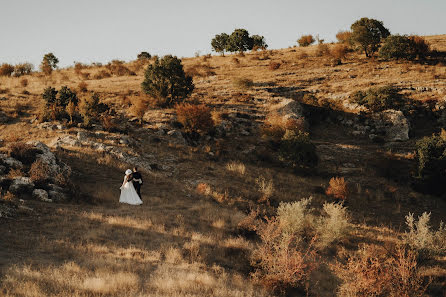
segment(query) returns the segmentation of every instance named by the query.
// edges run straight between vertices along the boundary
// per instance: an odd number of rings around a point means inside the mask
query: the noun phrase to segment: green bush
[[[268,48],[268,46],[265,40],[264,36],[256,35],[254,35],[251,37],[253,41],[253,50],[256,49],[260,49],[264,50]]]
[[[417,142],[416,158],[418,166],[417,167],[417,176],[418,180],[425,190],[430,193],[440,195],[446,194],[446,138],[439,135],[434,135],[430,137],[425,137]]]
[[[424,57],[428,53],[429,49],[428,45],[423,38],[417,36],[395,35],[391,35],[385,39],[384,43],[379,51],[379,56],[384,59],[390,60],[391,59],[403,59],[412,60],[418,57]]]
[[[304,132],[299,131],[287,130],[280,143],[279,154],[281,160],[289,163],[294,167],[313,167],[317,165],[318,161],[318,157],[316,153],[316,148],[314,144],[310,141],[309,134]]]
[[[371,88],[365,91],[358,91],[354,93],[351,99],[352,102],[367,107],[370,111],[375,112],[382,111],[388,109],[399,109],[402,103],[402,96],[398,93],[398,89],[391,86],[385,86],[383,87],[379,87]]]
[[[137,59],[139,60],[143,60],[150,59],[151,57],[150,53],[144,51],[142,52],[141,53],[137,55]]]
[[[212,47],[215,52],[220,53],[224,56],[224,53],[228,46],[229,36],[229,35],[225,33],[220,33],[222,34],[218,34],[212,39],[211,44]]]
[[[156,98],[161,105],[168,106],[181,102],[191,94],[194,89],[194,85],[191,77],[185,74],[181,60],[174,56],[168,55],[161,59],[157,58],[154,63],[148,66],[145,72],[145,78],[142,84],[142,88],[145,93]]]
[[[67,114],[66,110],[68,105],[71,103],[75,108],[78,104],[78,98],[75,92],[66,86],[64,86],[58,91],[52,87],[46,88],[42,94],[42,99],[43,97],[45,107],[41,116],[42,120],[46,120],[50,119],[54,120],[59,119],[66,116]]]
[[[247,30],[243,29],[235,29],[231,35],[229,37],[226,50],[230,52],[238,52],[242,53],[245,51],[250,50],[253,48],[254,42],[253,38],[249,36],[249,34]]]
[[[59,61],[56,56],[53,53],[49,53],[44,56],[41,63],[40,68],[42,71],[43,72],[48,75],[52,73],[53,70],[57,68],[57,63],[58,65]]]

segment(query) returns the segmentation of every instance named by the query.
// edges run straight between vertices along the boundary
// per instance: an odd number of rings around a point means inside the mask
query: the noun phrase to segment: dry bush
[[[178,121],[183,125],[185,132],[190,133],[206,133],[213,129],[214,125],[214,121],[213,121],[210,108],[203,104],[198,105],[186,103],[182,103],[175,106]]]
[[[244,90],[248,90],[253,88],[254,84],[253,80],[252,79],[244,78],[234,78],[232,82],[235,87]]]
[[[261,176],[255,179],[256,183],[256,184],[260,193],[262,194],[261,201],[269,201],[269,199],[272,195],[274,191],[274,187],[273,180],[267,180],[265,177]]]
[[[24,177],[25,175],[25,173],[20,169],[10,169],[7,176],[10,179],[18,178],[20,177]]]
[[[205,77],[212,76],[216,74],[212,69],[212,68],[209,63],[205,64],[197,63],[198,64],[188,66],[185,70],[186,75],[194,77]]]
[[[348,31],[339,31],[336,35],[336,37],[339,43],[344,44],[349,44],[352,32]]]
[[[28,85],[28,79],[24,78],[23,77],[20,81],[20,85],[23,87],[27,87]]]
[[[45,183],[50,177],[51,171],[49,165],[41,159],[39,159],[32,163],[32,164],[28,173],[32,181],[37,185],[41,185]]]
[[[108,69],[112,75],[121,76],[131,75],[135,75],[137,74],[130,70],[125,66],[123,61],[115,60],[114,60],[105,66]]]
[[[258,227],[257,233],[262,241],[252,253],[252,264],[256,269],[253,275],[254,280],[268,288],[276,292],[284,293],[289,289],[298,287],[302,288],[309,279],[312,271],[318,266],[317,256],[317,252],[314,247],[314,241],[310,240],[308,244],[302,244],[298,237],[285,231],[280,219],[274,218]]]
[[[0,199],[6,201],[12,201],[16,199],[17,197],[12,193],[8,191],[3,195],[2,196],[0,191]]]
[[[346,263],[338,266],[337,271],[344,283],[340,287],[338,292],[340,296],[376,296],[407,297],[424,296],[428,283],[423,280],[419,273],[419,269],[417,265],[416,254],[413,250],[409,250],[402,247],[397,247],[390,251],[376,245],[364,245],[356,254],[347,256]]]
[[[312,35],[302,35],[297,41],[300,47],[306,47],[310,45],[315,42],[315,40]]]
[[[326,44],[319,44],[317,47],[316,52],[316,56],[320,57],[325,56],[330,56],[330,50],[328,45]]]
[[[25,164],[32,164],[34,161],[38,152],[38,150],[33,146],[29,144],[27,144],[23,142],[14,142],[16,143],[11,143],[8,148],[10,156],[24,163]]]
[[[105,70],[101,70],[99,71],[93,75],[93,78],[97,80],[100,79],[107,78],[111,77],[111,76],[110,72],[109,72]]]
[[[279,114],[275,113],[268,114],[268,116],[261,130],[263,137],[270,138],[275,141],[280,141],[285,134],[287,130],[293,131],[297,133],[306,131],[305,120],[302,118],[297,119],[291,118],[286,118]]]
[[[326,195],[332,196],[337,199],[346,200],[349,194],[349,192],[347,184],[345,181],[344,177],[332,177],[329,182],[329,186],[326,191]]]
[[[226,164],[226,166],[227,170],[238,174],[240,175],[244,175],[246,171],[246,167],[242,162],[236,161],[232,161]]]
[[[335,44],[330,50],[330,55],[335,59],[345,59],[346,55],[348,51],[348,47],[346,45],[342,44]]]
[[[88,68],[88,66],[79,62],[76,62],[74,66],[74,70],[77,75],[81,75],[83,69]]]
[[[206,183],[199,183],[196,188],[197,193],[201,194],[202,195],[209,195],[211,192],[212,191],[210,185],[209,185]]]
[[[350,227],[350,217],[348,213],[347,214],[347,209],[340,204],[330,203],[324,203],[323,208],[323,212],[321,216],[316,220],[315,228],[317,236],[317,246],[320,248],[324,248],[328,247],[334,243],[347,237],[349,233]]]
[[[430,217],[431,213],[424,212],[421,216],[418,217],[418,221],[415,220],[413,213],[409,213],[406,217],[406,224],[410,231],[405,233],[405,239],[406,243],[419,252],[421,256],[428,257],[439,254],[446,254],[446,227],[442,221],[438,229],[439,230],[432,230],[430,224]]]
[[[112,116],[108,114],[104,114],[101,118],[101,124],[104,130],[110,132],[114,132],[118,130],[118,126],[116,122],[114,120]]]
[[[15,77],[19,77],[25,75],[31,74],[34,67],[34,65],[30,63],[19,63],[21,64],[16,64],[14,67],[14,75]]]
[[[79,82],[78,86],[79,92],[83,92],[84,93],[88,91],[88,84],[84,81],[80,81],[82,82]]]
[[[143,119],[145,114],[148,109],[148,102],[143,97],[139,96],[137,97],[132,97],[131,101],[132,105],[130,110],[133,115],[138,118],[140,124],[144,123],[143,122]]]
[[[14,71],[14,66],[6,63],[5,63],[0,66],[0,76],[11,76]]]
[[[430,46],[428,42],[423,37],[415,35],[411,36],[408,37],[411,41],[412,48],[418,57],[425,57],[430,51]]]
[[[231,61],[234,66],[239,66],[240,64],[240,60],[238,58],[234,57],[232,57]]]
[[[272,60],[269,64],[268,68],[271,70],[277,70],[279,67],[280,69],[281,63],[273,61]]]

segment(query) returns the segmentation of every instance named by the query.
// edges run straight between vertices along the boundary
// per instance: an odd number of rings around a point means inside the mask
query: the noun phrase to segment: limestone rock
[[[49,196],[51,200],[56,201],[65,201],[67,200],[67,196],[63,193],[51,190],[49,191],[48,192]]]
[[[0,162],[11,168],[16,169],[22,169],[23,167],[23,163],[13,158],[8,156],[5,154],[0,153]]]
[[[384,137],[385,141],[405,141],[409,139],[409,122],[402,112],[398,110],[385,110],[385,111],[373,114],[372,117],[375,123],[376,130],[381,130],[385,132]]]
[[[299,103],[292,99],[283,99],[282,101],[275,105],[271,108],[274,112],[280,115],[281,115],[287,119],[298,119],[303,117],[303,111],[302,107]]]
[[[18,177],[13,179],[11,184],[9,187],[9,191],[14,194],[19,194],[30,193],[32,192],[34,188],[34,184],[29,177]]]
[[[48,192],[42,189],[34,189],[34,192],[33,190],[32,195],[33,199],[38,200],[45,202],[52,202],[52,200],[48,198]]]

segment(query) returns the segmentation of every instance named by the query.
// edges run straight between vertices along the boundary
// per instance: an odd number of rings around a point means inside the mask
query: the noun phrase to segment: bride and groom
[[[124,180],[122,186],[120,187],[121,191],[119,202],[121,203],[125,203],[133,205],[139,205],[143,203],[141,199],[141,195],[140,191],[142,183],[143,183],[142,176],[138,171],[137,167],[133,167],[133,171],[129,169],[126,170]]]

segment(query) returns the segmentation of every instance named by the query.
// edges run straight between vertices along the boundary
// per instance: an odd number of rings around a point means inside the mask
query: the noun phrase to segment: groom
[[[142,176],[140,172],[138,172],[138,168],[135,166],[131,175],[131,179],[133,183],[133,185],[139,197],[141,198],[141,186],[143,183],[143,181]]]

